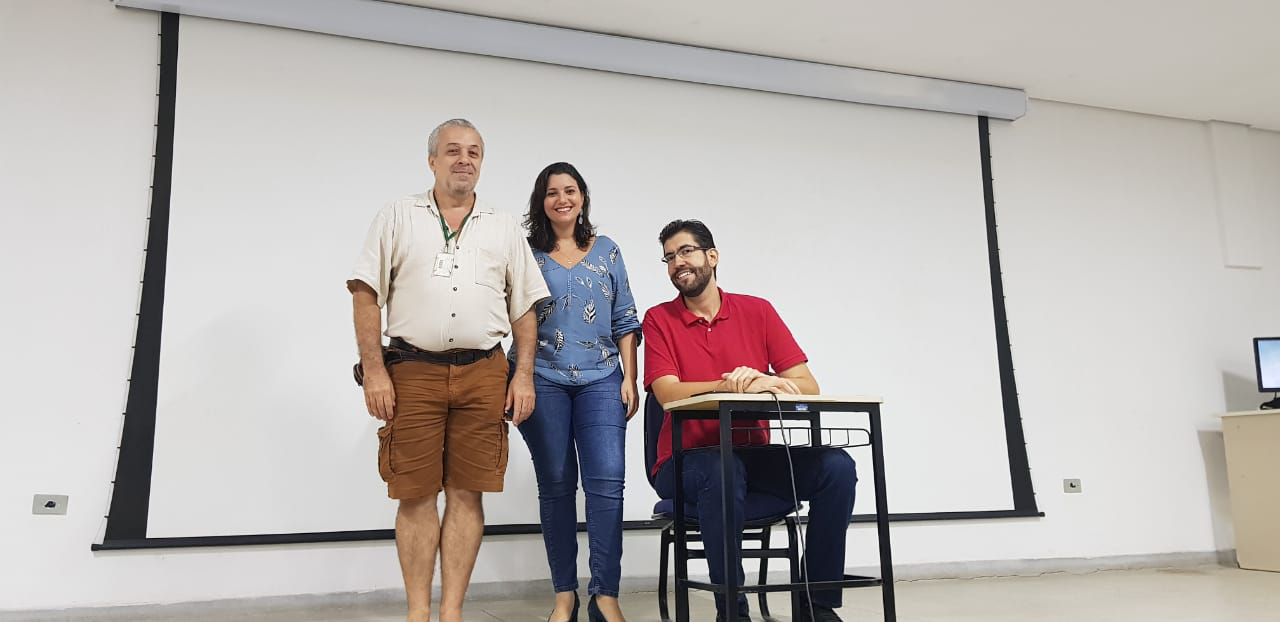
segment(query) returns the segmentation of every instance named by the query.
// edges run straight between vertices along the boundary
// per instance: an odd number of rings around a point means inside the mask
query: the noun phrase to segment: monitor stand
[[[1276,396],[1272,400],[1262,403],[1259,408],[1264,410],[1271,409],[1280,409],[1280,396]]]

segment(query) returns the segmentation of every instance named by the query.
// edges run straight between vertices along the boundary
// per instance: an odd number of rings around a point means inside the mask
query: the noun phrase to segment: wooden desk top
[[[678,400],[663,405],[664,410],[668,411],[679,410],[718,410],[721,401],[740,402],[763,402],[774,403],[774,395],[767,393],[711,393]],[[882,398],[870,396],[812,395],[784,394],[777,394],[778,400],[785,403],[792,403],[797,402],[814,404],[829,403],[883,403]]]
[[[1238,411],[1218,414],[1218,416],[1222,418],[1245,416],[1280,414],[1280,409],[1265,409],[1267,410]]]

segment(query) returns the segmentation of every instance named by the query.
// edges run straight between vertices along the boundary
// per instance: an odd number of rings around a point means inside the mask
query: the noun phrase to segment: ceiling
[[[1280,0],[968,0],[792,0],[776,2],[745,0],[400,0],[404,4],[675,43],[1025,89],[1028,97],[1189,119],[1230,121],[1280,131]]]

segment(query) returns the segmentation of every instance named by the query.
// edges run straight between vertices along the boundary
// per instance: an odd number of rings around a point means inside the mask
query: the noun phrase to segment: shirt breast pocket
[[[475,283],[489,288],[500,294],[505,293],[506,277],[505,261],[502,256],[480,248],[476,253],[475,260]]]

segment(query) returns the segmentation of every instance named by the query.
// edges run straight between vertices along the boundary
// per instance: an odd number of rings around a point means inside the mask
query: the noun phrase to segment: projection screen
[[[724,289],[770,299],[799,340],[825,393],[883,395],[888,488],[892,512],[956,512],[1011,508],[978,143],[974,117],[859,105],[412,48],[243,24],[184,17],[180,44],[168,256],[148,532],[150,538],[387,529],[395,511],[376,472],[376,427],[349,372],[356,353],[345,281],[374,212],[392,199],[429,188],[425,137],[440,120],[465,116],[479,127],[488,148],[478,188],[481,198],[501,211],[523,214],[536,172],[559,159],[576,164],[591,186],[595,222],[621,247],[642,310],[676,296],[659,259],[658,230],[673,218],[700,218],[713,230],[721,253],[719,281]],[[488,524],[538,523],[536,486],[527,450],[514,429],[505,492],[485,497]],[[628,433],[625,518],[646,520],[656,499],[643,473],[642,432],[637,417]],[[863,477],[855,513],[873,512],[869,453],[854,449]]]

